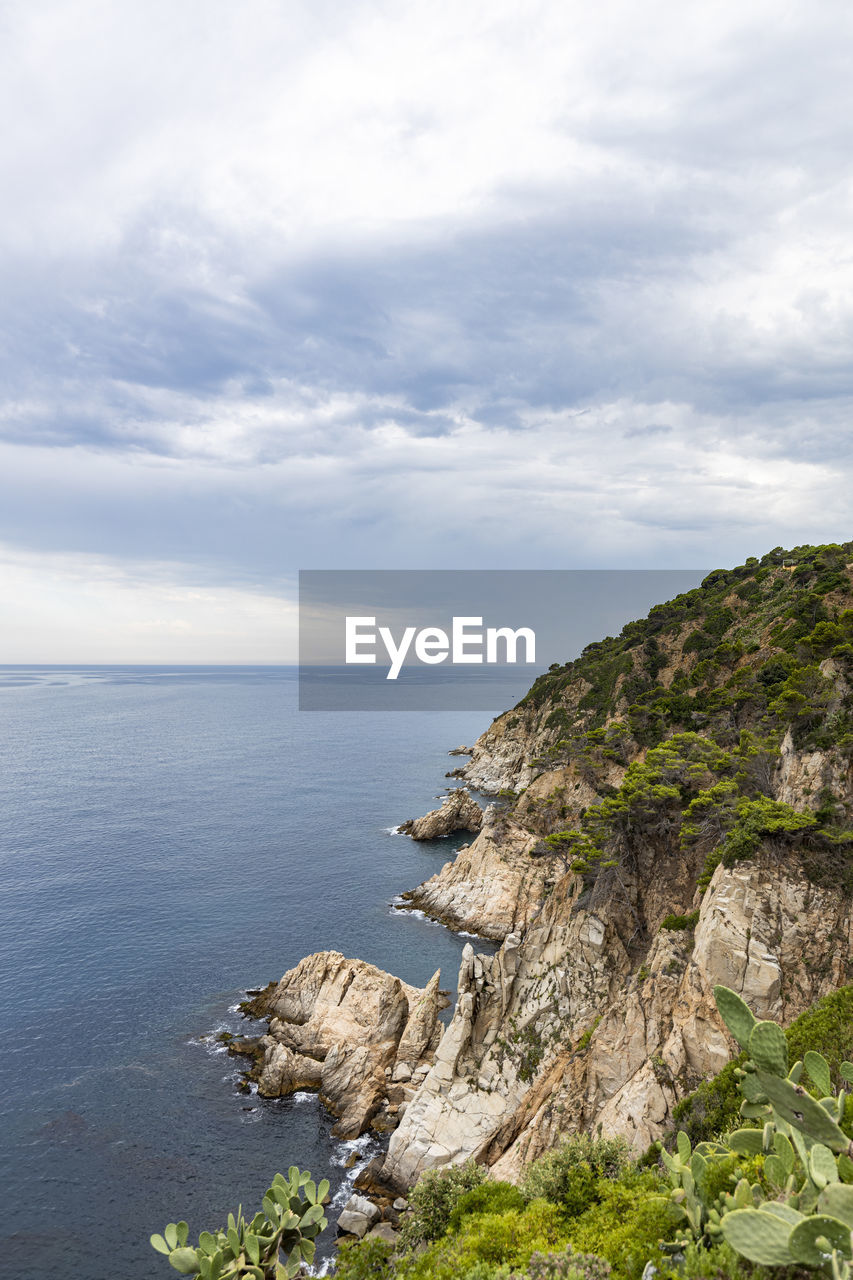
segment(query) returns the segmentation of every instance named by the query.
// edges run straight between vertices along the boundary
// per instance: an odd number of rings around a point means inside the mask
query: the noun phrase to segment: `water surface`
[[[370,961],[420,986],[441,966],[444,986],[454,987],[464,938],[390,906],[395,895],[436,871],[465,837],[420,846],[389,830],[434,806],[447,771],[459,763],[446,749],[476,737],[489,722],[482,712],[298,713],[292,668],[4,668],[0,672],[0,1001],[3,1148],[0,1175],[5,1212],[0,1257],[19,1280],[72,1275],[78,1280],[139,1280],[172,1274],[146,1241],[170,1219],[187,1218],[193,1232],[219,1224],[239,1201],[253,1213],[273,1173],[294,1163],[333,1179],[333,1189],[345,1198],[344,1165],[356,1149],[363,1161],[374,1148],[370,1137],[345,1145],[331,1139],[332,1121],[310,1094],[269,1102],[236,1091],[237,1064],[204,1039],[213,1029],[238,1027],[234,1006],[247,988],[276,978],[310,952],[329,947]]]

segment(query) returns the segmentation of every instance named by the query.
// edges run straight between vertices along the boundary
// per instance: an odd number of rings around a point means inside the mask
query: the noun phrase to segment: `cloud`
[[[178,663],[293,664],[297,653],[297,622],[292,583],[288,598],[202,582],[189,566],[140,562],[131,568],[117,559],[67,554],[26,552],[0,545],[0,570],[5,588],[0,606],[0,662],[17,664]]]
[[[143,12],[87,0],[49,0],[40,6],[7,6],[0,16],[0,109],[18,124],[0,137],[0,174],[13,197],[0,208],[0,462],[0,536],[23,555],[102,557],[128,568],[173,562],[175,578],[253,593],[275,592],[297,565],[688,565],[739,559],[768,545],[847,536],[853,327],[847,47],[853,15],[843,3],[675,5],[516,3],[299,4],[150,1]]]

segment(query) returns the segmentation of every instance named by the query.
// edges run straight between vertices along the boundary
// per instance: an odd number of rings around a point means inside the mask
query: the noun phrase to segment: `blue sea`
[[[253,1214],[273,1174],[293,1163],[330,1178],[337,1206],[347,1198],[355,1171],[380,1147],[372,1136],[345,1144],[331,1137],[332,1120],[310,1093],[270,1102],[237,1091],[241,1065],[212,1038],[218,1030],[251,1031],[235,1010],[246,990],[278,978],[306,954],[329,947],[367,960],[421,985],[441,966],[444,986],[454,989],[464,938],[392,905],[396,895],[437,871],[465,836],[420,845],[392,832],[400,822],[434,807],[448,770],[461,762],[446,750],[481,733],[491,717],[481,712],[299,713],[294,668],[1,667],[0,677],[0,1028],[3,1038],[0,1256],[4,1272],[21,1280],[154,1280],[174,1273],[147,1242],[168,1220],[187,1219],[192,1233],[219,1225],[239,1202]],[[497,682],[493,715],[508,704]],[[321,1252],[333,1253],[329,1229]]]

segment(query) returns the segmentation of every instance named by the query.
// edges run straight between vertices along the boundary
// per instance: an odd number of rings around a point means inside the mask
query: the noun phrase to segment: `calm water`
[[[395,895],[438,869],[460,840],[417,845],[387,829],[430,808],[455,763],[446,750],[481,733],[490,716],[475,713],[298,713],[294,672],[290,669],[12,668],[0,668],[0,1008],[3,1142],[0,1187],[5,1211],[0,1250],[5,1270],[21,1279],[74,1276],[76,1280],[141,1280],[174,1274],[146,1242],[167,1220],[185,1217],[193,1232],[219,1224],[238,1201],[254,1212],[274,1171],[294,1163],[331,1178],[339,1200],[347,1195],[345,1164],[356,1150],[361,1162],[377,1149],[369,1137],[347,1145],[330,1138],[332,1122],[311,1095],[267,1102],[236,1091],[237,1064],[202,1038],[216,1029],[241,1027],[233,1006],[247,988],[278,977],[306,954],[329,947],[364,958],[420,985],[441,965],[444,986],[454,988],[463,938],[389,906]],[[494,715],[506,705],[497,687]]]

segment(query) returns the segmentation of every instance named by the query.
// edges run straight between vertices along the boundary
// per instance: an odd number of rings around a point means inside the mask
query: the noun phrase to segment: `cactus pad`
[[[783,1266],[792,1264],[793,1257],[788,1247],[788,1239],[792,1231],[791,1224],[776,1215],[751,1208],[742,1208],[727,1214],[722,1220],[722,1234],[727,1243],[738,1253],[750,1260],[764,1266]]]

